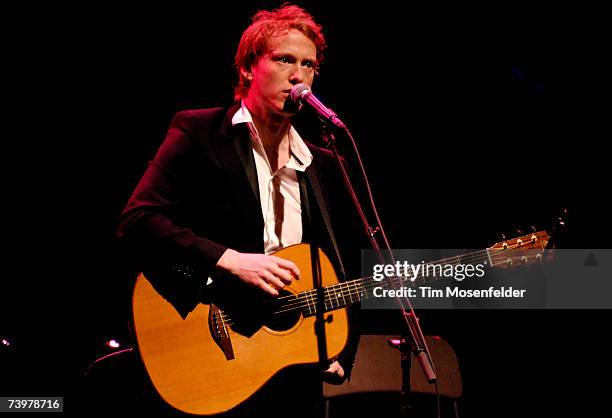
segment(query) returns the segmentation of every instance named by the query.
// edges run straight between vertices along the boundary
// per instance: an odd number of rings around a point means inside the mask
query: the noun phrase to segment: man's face
[[[285,103],[288,99],[291,88],[296,84],[301,83],[311,86],[314,78],[316,62],[316,47],[313,41],[297,30],[291,30],[285,35],[271,39],[268,46],[268,50],[250,69],[243,69],[243,75],[251,79],[251,83],[246,100],[250,110],[263,117],[272,114],[287,116],[291,113],[285,109]]]

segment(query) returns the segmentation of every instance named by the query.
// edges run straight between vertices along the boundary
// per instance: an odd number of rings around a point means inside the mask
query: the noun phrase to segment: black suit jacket
[[[177,112],[170,126],[166,138],[135,189],[122,215],[118,235],[136,261],[138,269],[146,272],[149,279],[154,278],[155,284],[184,317],[202,300],[203,283],[215,270],[216,263],[228,247],[241,252],[263,253],[263,221],[259,199],[257,176],[248,129],[243,123],[232,127],[231,119],[238,108],[238,104],[228,109],[220,108]],[[304,242],[314,242],[326,251],[343,279],[345,265],[349,275],[358,274],[360,264],[359,244],[363,236],[355,237],[360,230],[342,181],[336,161],[330,151],[307,144],[313,155],[313,161],[300,179],[303,214],[309,214],[309,219],[303,218]],[[350,371],[358,337],[353,319],[349,346],[340,359],[346,370]]]

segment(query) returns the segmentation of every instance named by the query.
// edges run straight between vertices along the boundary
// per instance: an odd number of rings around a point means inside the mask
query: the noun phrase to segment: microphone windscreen
[[[306,85],[302,83],[294,85],[290,92],[290,96],[292,101],[297,104],[301,103],[302,96],[304,92],[310,91],[310,88]]]

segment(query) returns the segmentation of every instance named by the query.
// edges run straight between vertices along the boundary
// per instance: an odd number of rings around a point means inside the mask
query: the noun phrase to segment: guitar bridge
[[[230,337],[229,333],[228,322],[229,319],[225,317],[223,311],[211,303],[210,308],[208,321],[211,334],[216,343],[223,352],[227,360],[235,359]]]

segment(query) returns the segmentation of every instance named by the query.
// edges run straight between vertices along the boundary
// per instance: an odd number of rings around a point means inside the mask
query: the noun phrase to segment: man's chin
[[[293,101],[290,97],[286,97],[288,98],[284,101],[283,110],[283,112],[292,115],[294,115],[298,113],[302,106],[301,104],[298,104]]]

